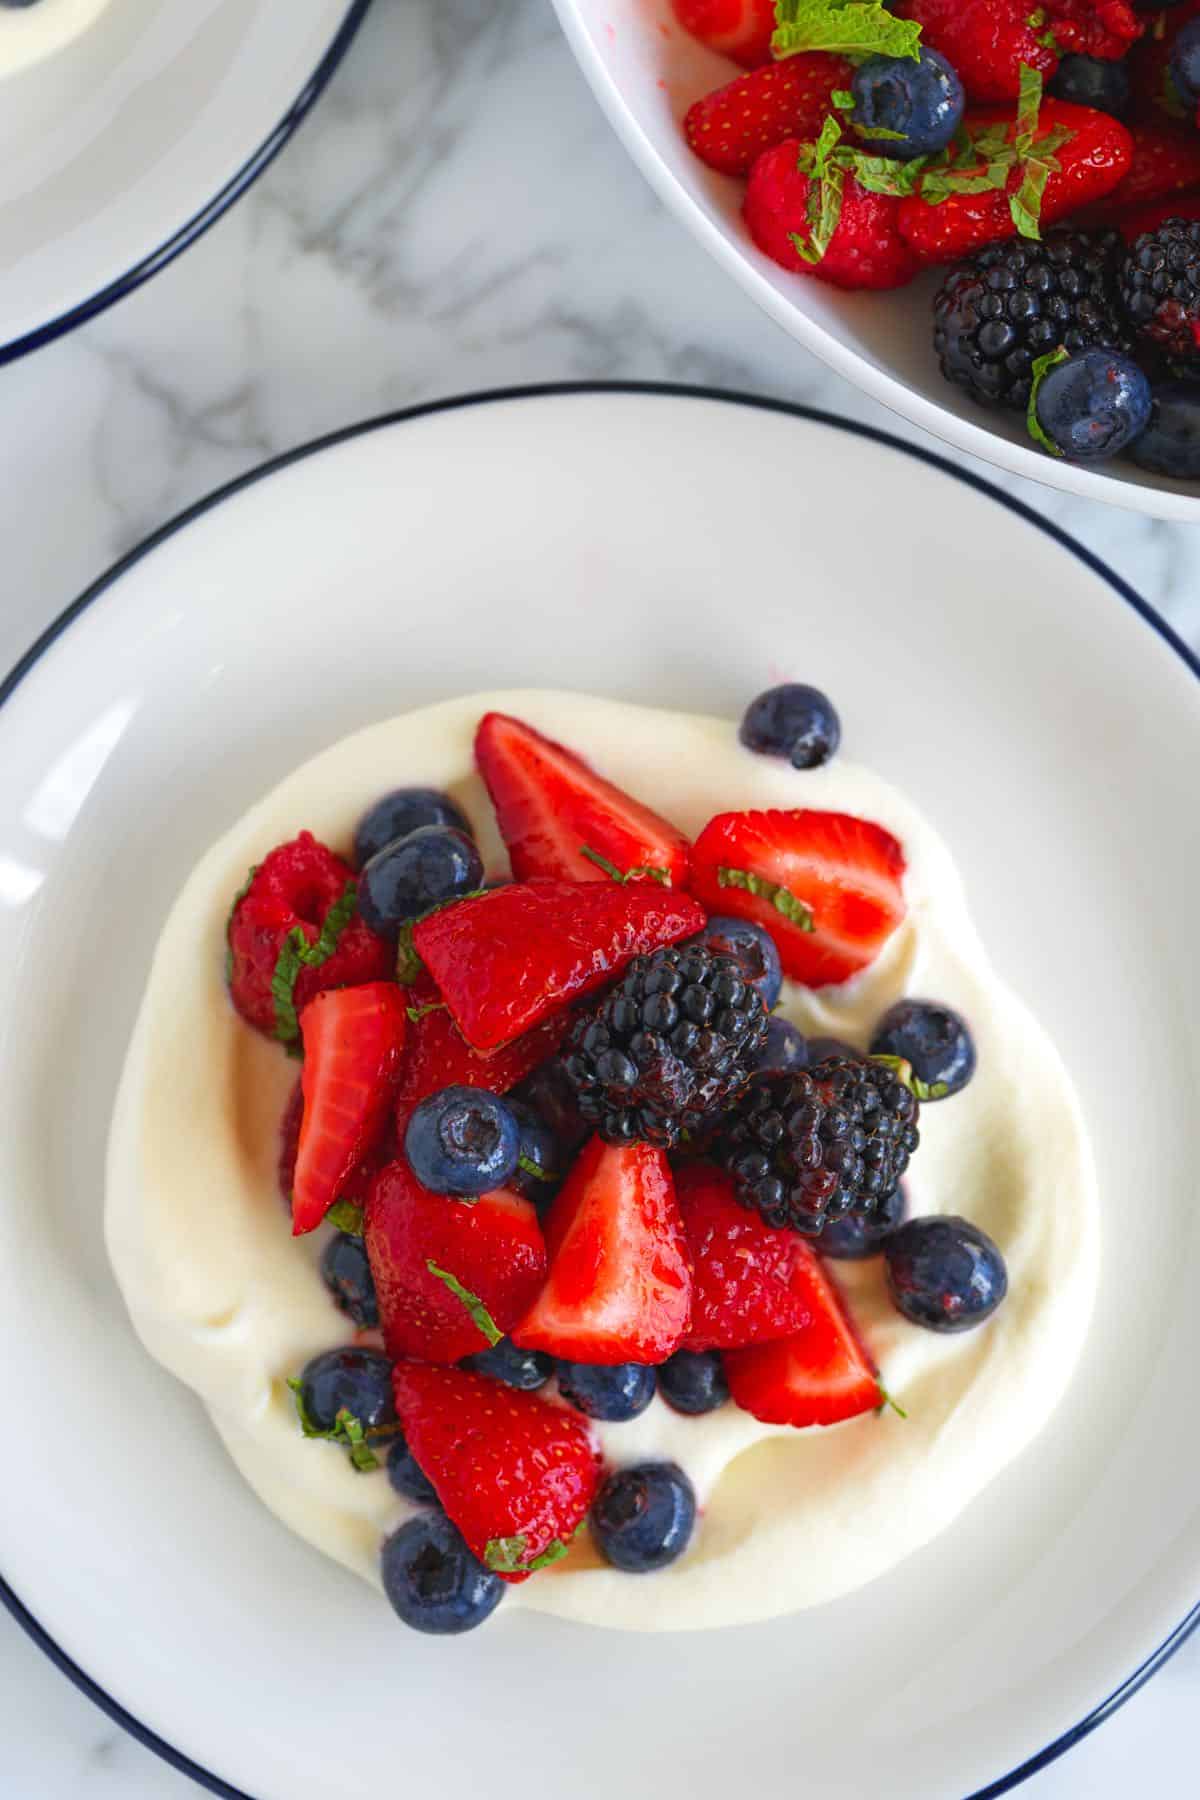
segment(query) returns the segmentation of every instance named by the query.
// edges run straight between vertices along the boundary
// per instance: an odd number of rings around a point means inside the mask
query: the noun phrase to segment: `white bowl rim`
[[[0,682],[0,708],[10,700],[23,681],[79,617],[119,583],[122,577],[157,547],[212,510],[266,478],[348,440],[435,415],[495,404],[597,394],[715,401],[791,417],[863,438],[922,462],[984,494],[1045,534],[1110,586],[1172,650],[1200,682],[1200,657],[1128,583],[1067,531],[979,475],[963,469],[944,456],[875,427],[809,406],[711,386],[648,381],[583,380],[493,388],[452,396],[377,415],[333,431],[269,459],[194,502],[120,558],[57,616]],[[63,1675],[128,1735],[220,1800],[256,1800],[182,1753],[120,1704],[66,1653],[35,1618],[0,1571],[0,1604]],[[1108,1719],[1168,1662],[1200,1625],[1200,1599],[1155,1650],[1086,1717],[1014,1769],[964,1798],[968,1800],[998,1800],[1066,1753]]]

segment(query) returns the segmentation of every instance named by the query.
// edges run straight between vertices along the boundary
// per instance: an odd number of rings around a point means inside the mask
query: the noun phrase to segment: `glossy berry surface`
[[[1154,387],[1149,424],[1130,449],[1132,460],[1141,468],[1178,479],[1191,480],[1200,479],[1200,383],[1170,380]]]
[[[887,1237],[904,1221],[908,1210],[905,1189],[901,1183],[870,1217],[865,1217],[858,1213],[851,1213],[831,1223],[813,1240],[813,1248],[822,1255],[837,1260],[860,1261],[882,1254]]]
[[[1036,420],[1061,455],[1074,462],[1096,462],[1111,459],[1127,447],[1149,423],[1152,390],[1147,376],[1135,362],[1110,350],[1094,349],[1075,355],[1047,371],[1036,398]]]
[[[508,1185],[541,1208],[547,1206],[557,1192],[570,1161],[549,1125],[532,1107],[507,1095],[506,1105],[517,1121],[519,1131],[518,1165]]]
[[[467,1357],[460,1366],[498,1381],[511,1388],[523,1391],[534,1391],[544,1386],[555,1370],[554,1358],[539,1351],[520,1349],[505,1337],[496,1345]]]
[[[966,102],[963,85],[952,65],[934,49],[922,48],[917,59],[871,55],[856,70],[851,83],[855,104],[850,118],[868,147],[886,157],[904,160],[937,152],[950,143],[962,119]],[[872,142],[872,133],[881,130],[899,135]]]
[[[415,1459],[403,1434],[393,1436],[387,1458],[387,1473],[392,1488],[403,1497],[421,1505],[438,1506],[439,1502],[435,1489]]]
[[[321,1275],[337,1307],[363,1329],[374,1329],[380,1321],[374,1283],[364,1243],[361,1237],[338,1232],[325,1247],[320,1262]]]
[[[759,992],[768,1011],[776,1005],[782,988],[782,968],[778,950],[769,932],[753,921],[722,915],[711,916],[704,931],[688,942],[735,961],[745,981]]]
[[[478,890],[483,884],[483,864],[476,845],[465,833],[448,827],[432,826],[422,828],[384,847],[362,868],[358,885],[358,906],[364,920],[379,934],[395,937],[401,926],[450,900]]]
[[[1137,333],[1183,364],[1200,364],[1200,221],[1172,218],[1138,237],[1130,247],[1119,276],[1125,312]]]
[[[802,1032],[792,1022],[773,1016],[768,1022],[766,1038],[753,1066],[754,1073],[788,1073],[804,1069],[808,1064],[810,1057],[810,1044]]]
[[[837,750],[841,735],[840,720],[832,703],[824,693],[809,685],[790,683],[768,690],[757,697],[746,710],[739,730],[740,742],[756,753],[788,758],[798,769],[809,769],[827,762]]]
[[[309,1418],[316,1429],[332,1431],[335,1427],[338,1413],[345,1410],[360,1422],[366,1432],[393,1423],[395,1418],[390,1359],[379,1351],[355,1347],[345,1347],[320,1353],[308,1363],[301,1376],[300,1400]]]
[[[635,1418],[649,1406],[654,1397],[657,1383],[655,1368],[634,1363],[607,1365],[561,1362],[558,1367],[559,1388],[564,1398],[579,1411],[592,1418],[610,1422],[624,1422]]]
[[[729,1400],[729,1389],[719,1351],[694,1352],[685,1350],[677,1352],[658,1368],[657,1375],[659,1392],[672,1409],[685,1415],[698,1416],[720,1408]]]
[[[410,1118],[405,1135],[405,1155],[418,1181],[433,1193],[474,1196],[506,1186],[518,1164],[520,1133],[517,1120],[505,1101],[485,1090],[454,1086],[445,1088],[420,1103]]]
[[[964,1019],[951,1008],[915,998],[904,998],[894,1004],[881,1019],[870,1044],[871,1054],[895,1056],[907,1060],[917,1078],[932,1089],[945,1088],[946,1094],[930,1093],[929,1100],[951,1096],[967,1085],[976,1070],[976,1053],[972,1035]]]
[[[1170,79],[1180,96],[1194,105],[1200,100],[1200,19],[1191,19],[1182,28],[1175,38],[1170,59]]]
[[[419,829],[430,827],[449,827],[469,836],[473,835],[468,819],[460,807],[447,795],[439,790],[423,787],[397,789],[377,801],[361,818],[354,835],[354,857],[356,867],[361,868],[387,846]]]
[[[1124,119],[1131,108],[1131,84],[1127,65],[1122,61],[1069,53],[1061,58],[1058,69],[1048,88],[1049,93],[1057,98],[1105,112],[1119,119]]]
[[[957,1216],[934,1216],[910,1220],[889,1238],[884,1251],[889,1292],[897,1309],[912,1323],[940,1333],[957,1333],[977,1326],[993,1314],[1007,1294],[1007,1273],[1003,1256],[993,1241],[977,1227]]]
[[[504,1582],[486,1568],[469,1551],[459,1531],[444,1514],[434,1512],[408,1522],[383,1543],[380,1569],[387,1598],[402,1621],[416,1630],[435,1635],[455,1635],[477,1628],[494,1612],[503,1595]]]
[[[645,1462],[612,1473],[602,1484],[591,1510],[590,1526],[593,1539],[601,1555],[615,1567],[629,1573],[649,1573],[670,1565],[686,1550],[695,1526],[696,1498],[688,1476],[674,1463]]]

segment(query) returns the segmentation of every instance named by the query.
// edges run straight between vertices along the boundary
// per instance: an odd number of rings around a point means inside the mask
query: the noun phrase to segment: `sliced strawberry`
[[[772,1228],[735,1200],[733,1179],[715,1168],[697,1165],[678,1172],[676,1189],[694,1270],[691,1323],[681,1347],[693,1351],[736,1348],[786,1338],[802,1330],[810,1320],[805,1281],[793,1281],[798,1266],[807,1261],[806,1246],[796,1232]]]
[[[792,1276],[792,1287],[809,1311],[809,1322],[794,1335],[781,1341],[728,1351],[723,1362],[735,1404],[765,1423],[795,1426],[829,1425],[878,1408],[885,1398],[872,1364],[863,1347],[834,1284],[811,1248],[800,1240],[801,1257]]]
[[[393,1374],[396,1411],[413,1456],[434,1487],[443,1506],[475,1555],[510,1582],[523,1581],[543,1559],[555,1561],[564,1553],[591,1506],[601,1472],[600,1460],[583,1420],[573,1412],[473,1373],[400,1361]]]
[[[491,1343],[460,1295],[429,1269],[432,1261],[482,1304],[500,1333],[507,1333],[537,1297],[547,1272],[546,1252],[534,1205],[515,1194],[501,1189],[469,1203],[430,1193],[415,1178],[403,1157],[388,1165],[372,1183],[366,1210],[365,1241],[376,1288],[386,1346],[392,1357],[417,1357],[433,1363],[454,1363]]]
[[[397,1139],[402,1142],[409,1118],[420,1101],[447,1086],[478,1087],[502,1095],[521,1082],[557,1051],[569,1020],[565,1013],[551,1018],[486,1058],[470,1049],[427,973],[405,991],[411,1020],[395,1101]]]
[[[669,1165],[663,1152],[645,1144],[612,1146],[595,1137],[582,1152],[549,1213],[545,1228],[551,1267],[544,1289],[511,1336],[520,1347],[546,1351],[560,1358],[596,1364],[661,1363],[679,1347],[688,1326],[692,1283],[690,1260]]]
[[[707,824],[693,851],[693,891],[711,912],[749,918],[772,932],[787,976],[810,987],[839,984],[870,964],[906,915],[902,879],[906,866],[901,844],[879,825],[849,815],[812,810],[722,813]],[[746,879],[766,893],[748,891]]]
[[[476,761],[491,798],[517,881],[541,877],[577,881],[611,880],[611,875],[582,853],[586,847],[602,856],[622,873],[645,868],[664,870],[675,887],[687,887],[689,841],[676,828],[590,768],[581,758],[514,717],[494,712],[483,717],[475,739]]]
[[[294,1185],[300,1134],[304,1113],[304,1100],[302,1078],[297,1078],[281,1118],[278,1163],[278,1174],[280,1191],[290,1210]],[[360,1209],[364,1208],[372,1181],[380,1169],[396,1155],[394,1132],[388,1125],[379,1141],[363,1160],[356,1164],[339,1188],[336,1198]]]
[[[1130,210],[1200,185],[1200,137],[1195,130],[1165,124],[1160,125],[1136,125],[1132,128],[1132,156],[1123,178],[1105,197],[1102,203],[1102,218],[1123,217]]]
[[[898,0],[895,9],[903,18],[921,23],[924,44],[946,57],[958,72],[972,101],[1016,99],[1023,65],[1053,76],[1062,55],[1071,51],[1110,61],[1124,56],[1143,30],[1143,23],[1127,0],[1046,0],[1046,5],[1031,6],[1028,0]]]
[[[413,942],[464,1037],[474,1049],[488,1056],[614,977],[637,955],[695,934],[704,924],[704,913],[694,899],[653,884],[542,882],[511,884],[447,907],[417,924]]]
[[[301,1078],[304,1106],[296,1157],[292,1202],[294,1234],[304,1234],[319,1225],[356,1167],[374,1150],[388,1127],[406,1029],[405,997],[393,983],[379,982],[321,993],[304,1009],[299,1022],[306,1060]]]
[[[831,110],[833,92],[849,89],[855,68],[844,58],[820,52],[803,53],[747,73],[695,102],[684,118],[684,134],[691,149],[706,164],[722,173],[746,175],[759,155],[790,138],[816,141]]]
[[[768,63],[771,55],[771,42],[775,27],[775,0],[673,0],[675,15],[683,28],[710,48],[749,68]]]

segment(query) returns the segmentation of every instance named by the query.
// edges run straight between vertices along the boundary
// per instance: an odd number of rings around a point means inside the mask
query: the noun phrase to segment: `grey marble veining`
[[[0,373],[5,608],[0,616],[0,657],[6,665],[99,570],[190,501],[269,456],[360,417],[428,398],[500,385],[573,378],[643,378],[715,384],[807,402],[932,443],[864,399],[768,322],[663,211],[626,157],[572,63],[546,0],[379,0],[325,99],[266,177],[203,241],[143,290],[84,330]],[[193,1786],[125,1737],[68,1685],[0,1614],[0,1800],[184,1800]],[[1182,1792],[1200,1673],[1200,1643],[1192,1645],[1098,1736],[1027,1787],[1038,1800],[1116,1800],[1132,1791]],[[1200,533],[1072,499],[971,464],[1076,535],[1127,579],[1200,648]]]

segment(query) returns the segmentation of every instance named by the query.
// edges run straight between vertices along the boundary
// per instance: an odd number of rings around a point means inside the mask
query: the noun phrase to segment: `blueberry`
[[[503,1595],[504,1580],[484,1567],[470,1552],[457,1528],[443,1514],[434,1512],[409,1521],[384,1542],[381,1553],[382,1579],[387,1598],[402,1621],[416,1630],[437,1635],[459,1634],[478,1627],[494,1612]]]
[[[319,1431],[334,1430],[338,1413],[344,1409],[360,1421],[367,1432],[392,1423],[395,1418],[392,1384],[392,1365],[390,1359],[378,1351],[355,1347],[344,1347],[321,1353],[308,1363],[301,1376],[300,1400],[309,1419]]]
[[[517,1348],[509,1338],[504,1338],[496,1345],[465,1358],[461,1366],[504,1383],[508,1387],[525,1391],[532,1391],[543,1387],[554,1371],[554,1359],[544,1353]]]
[[[902,1183],[881,1205],[881,1212],[865,1220],[861,1214],[852,1212],[827,1224],[812,1241],[813,1248],[828,1257],[840,1260],[862,1260],[881,1254],[887,1237],[902,1223],[907,1213],[907,1197]]]
[[[532,1108],[522,1101],[506,1097],[506,1105],[517,1121],[519,1130],[518,1165],[509,1185],[542,1209],[548,1205],[558,1191],[567,1160],[552,1130]]]
[[[657,1389],[655,1368],[632,1363],[605,1366],[563,1362],[558,1365],[559,1386],[563,1397],[578,1410],[591,1418],[611,1422],[623,1422],[635,1418],[649,1406]]]
[[[379,1313],[374,1283],[364,1243],[360,1237],[339,1232],[327,1245],[322,1255],[320,1265],[321,1275],[339,1309],[361,1328],[372,1329],[379,1325]]]
[[[769,932],[763,927],[750,921],[727,916],[715,915],[710,917],[704,930],[688,942],[734,959],[738,964],[744,980],[758,990],[768,1011],[776,1005],[782,988],[782,970],[779,952]]]
[[[1175,37],[1169,64],[1170,78],[1180,98],[1194,106],[1200,99],[1200,18],[1188,21]]]
[[[404,1149],[412,1171],[423,1186],[436,1193],[475,1196],[505,1186],[517,1167],[520,1137],[518,1123],[508,1105],[496,1095],[480,1089],[452,1086],[443,1089],[426,1099],[414,1111],[407,1126]]]
[[[943,1333],[961,1332],[980,1324],[994,1312],[1007,1294],[1007,1272],[1001,1252],[984,1232],[958,1216],[934,1216],[915,1219],[901,1226],[888,1240],[884,1250],[889,1291],[896,1308],[913,1323]]]
[[[459,806],[444,793],[430,788],[415,787],[395,790],[378,801],[364,814],[354,833],[354,865],[360,869],[385,847],[419,829],[429,827],[450,827],[468,836],[473,835],[467,818]]]
[[[752,1068],[755,1073],[787,1073],[807,1068],[810,1056],[810,1045],[799,1028],[788,1021],[777,1016],[768,1021],[767,1035],[761,1051],[753,1060]]]
[[[647,1462],[615,1471],[602,1482],[590,1516],[590,1530],[599,1552],[615,1567],[629,1573],[655,1572],[676,1560],[688,1546],[695,1525],[696,1499],[690,1480],[676,1464]]]
[[[1128,114],[1131,98],[1131,85],[1127,64],[1123,61],[1098,58],[1082,54],[1068,53],[1062,57],[1057,71],[1048,88],[1048,92],[1057,98],[1098,110],[1121,120]]]
[[[383,935],[396,936],[403,924],[452,899],[480,889],[484,868],[476,844],[464,832],[445,826],[427,826],[385,846],[363,867],[358,880],[358,909],[369,926]]]
[[[905,160],[939,151],[952,141],[964,114],[965,94],[961,80],[951,64],[935,50],[922,48],[918,59],[870,56],[856,69],[850,85],[856,103],[850,119],[869,148],[888,158]],[[890,136],[871,140],[875,131],[901,134],[899,139]]]
[[[871,1054],[901,1057],[910,1063],[916,1078],[931,1087],[944,1085],[947,1091],[941,1098],[957,1093],[970,1081],[976,1069],[976,1052],[969,1028],[960,1015],[949,1007],[918,999],[906,998],[895,1003],[882,1018],[871,1041]]]
[[[832,704],[822,692],[804,684],[786,684],[765,692],[752,702],[743,718],[739,734],[742,743],[758,753],[788,757],[797,769],[810,769],[828,761],[837,750],[840,740],[840,721]]]
[[[1168,379],[1153,389],[1150,422],[1131,448],[1132,461],[1148,471],[1184,480],[1200,479],[1200,384]]]
[[[1127,357],[1105,348],[1091,348],[1070,356],[1044,373],[1034,401],[1037,424],[1058,453],[1074,462],[1091,462],[1109,459],[1127,447],[1149,423],[1152,390],[1146,374]]]
[[[730,1397],[721,1354],[717,1351],[694,1352],[678,1351],[657,1369],[658,1386],[663,1398],[675,1411],[689,1415],[700,1415],[722,1407]]]
[[[420,1505],[439,1505],[435,1489],[413,1455],[403,1434],[393,1436],[387,1459],[387,1472],[392,1488],[404,1497]]]

